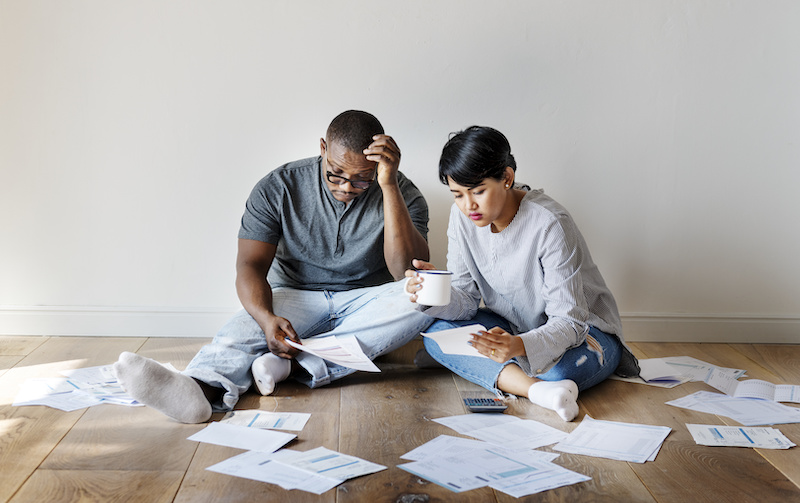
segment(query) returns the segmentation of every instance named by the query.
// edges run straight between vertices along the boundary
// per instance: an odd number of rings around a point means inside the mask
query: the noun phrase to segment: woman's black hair
[[[479,185],[488,177],[499,181],[504,177],[506,167],[510,167],[516,172],[516,163],[511,151],[510,145],[506,137],[499,131],[490,127],[482,126],[472,126],[462,131],[453,134],[443,148],[439,163],[439,177],[441,182],[446,185],[449,177],[456,183],[465,187],[474,187]]]

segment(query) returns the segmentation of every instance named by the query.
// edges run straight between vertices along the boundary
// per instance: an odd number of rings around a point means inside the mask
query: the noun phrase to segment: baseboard
[[[109,336],[132,337],[212,337],[237,309],[205,308],[182,308],[63,306],[0,306],[0,335],[43,336]],[[780,316],[693,315],[623,313],[622,317],[625,340],[631,342],[669,342],[800,343],[800,316]]]
[[[713,315],[629,314],[622,314],[624,340],[631,342],[660,342],[755,343],[783,343],[800,344],[800,316],[759,316]]]
[[[109,336],[134,337],[213,337],[222,325],[235,313],[237,309],[169,308],[139,307],[116,307],[46,306],[40,307],[0,306],[0,335],[47,336]]]

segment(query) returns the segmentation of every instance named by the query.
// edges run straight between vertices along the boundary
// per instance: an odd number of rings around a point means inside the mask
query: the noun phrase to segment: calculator
[[[462,398],[468,409],[472,412],[502,412],[506,410],[507,406],[504,401],[496,397],[491,396],[463,393],[462,394]]]

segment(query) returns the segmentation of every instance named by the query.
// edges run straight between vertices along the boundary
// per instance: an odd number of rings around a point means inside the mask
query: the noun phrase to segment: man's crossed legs
[[[156,409],[179,422],[196,423],[207,421],[213,412],[232,410],[239,398],[253,383],[252,365],[257,358],[268,352],[265,335],[253,318],[244,311],[239,311],[218,333],[210,343],[202,348],[182,373],[170,371],[154,361],[132,353],[123,353],[114,367],[121,385],[136,400]],[[273,289],[274,314],[289,319],[301,339],[322,335],[355,336],[367,356],[372,359],[405,345],[434,320],[416,309],[403,290],[404,280],[383,285],[340,292],[299,290],[286,288]],[[315,356],[301,352],[295,359],[301,369],[292,376],[312,388],[319,387],[350,374],[355,370],[328,362]],[[279,364],[270,376],[274,382],[287,377],[286,367]]]

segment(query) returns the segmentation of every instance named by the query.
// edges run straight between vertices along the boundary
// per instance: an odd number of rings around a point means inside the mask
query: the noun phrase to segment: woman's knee
[[[536,377],[544,380],[553,381],[567,379],[573,380],[578,386],[580,390],[585,390],[601,382],[611,375],[618,365],[621,355],[621,346],[617,337],[613,335],[607,334],[593,328],[587,336],[585,342],[580,346],[567,351],[559,362],[547,372]]]

